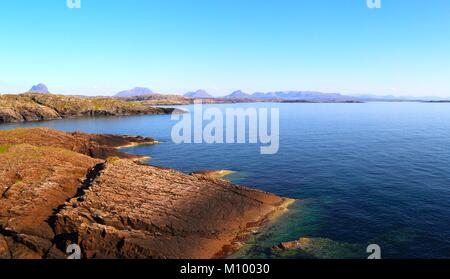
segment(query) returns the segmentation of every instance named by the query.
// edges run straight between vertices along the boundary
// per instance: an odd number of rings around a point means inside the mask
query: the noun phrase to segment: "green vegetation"
[[[106,162],[110,163],[120,160],[121,158],[117,156],[111,156],[107,158],[106,161]]]
[[[8,151],[10,147],[10,145],[0,145],[0,154],[6,153]]]

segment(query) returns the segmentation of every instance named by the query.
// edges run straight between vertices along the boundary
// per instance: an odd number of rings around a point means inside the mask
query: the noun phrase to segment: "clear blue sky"
[[[423,96],[427,95],[450,96],[450,0],[382,0],[382,9],[367,9],[366,0],[99,0],[82,0],[82,9],[67,9],[65,0],[3,0],[0,5],[0,93],[26,92],[34,83],[45,82],[53,92],[68,94],[110,94],[136,86],[144,86],[161,93],[178,93],[203,88],[218,96],[239,89],[250,92],[280,90],[315,90],[329,92],[386,94]]]

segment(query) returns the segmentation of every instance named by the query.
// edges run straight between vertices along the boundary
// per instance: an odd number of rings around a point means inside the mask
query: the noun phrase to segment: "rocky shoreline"
[[[284,212],[292,200],[253,189],[235,185],[225,180],[213,177],[204,172],[188,175],[174,170],[146,165],[137,162],[141,157],[121,152],[118,148],[140,144],[152,144],[157,142],[151,138],[62,132],[45,128],[0,131],[0,237],[0,258],[25,259],[66,258],[65,248],[70,244],[78,244],[81,248],[83,258],[209,258],[224,257],[239,247],[239,243],[250,233],[263,227],[270,219]]]
[[[171,114],[175,109],[154,107],[136,102],[122,100],[117,98],[105,97],[81,97],[34,93],[25,93],[16,95],[0,95],[0,123],[10,123],[51,120],[71,118],[107,116],[147,115],[160,114]]]
[[[193,175],[201,175],[209,177],[218,178],[223,178],[227,176],[235,173],[235,171],[227,170],[206,170],[202,171],[197,171],[190,174]]]
[[[12,123],[51,120],[86,117],[111,116],[145,115],[158,114],[169,114],[174,112],[182,113],[182,111],[174,108],[158,107],[155,106],[180,105],[187,105],[194,104],[194,102],[200,100],[205,104],[224,104],[265,102],[288,103],[361,103],[359,100],[310,100],[294,99],[290,100],[277,98],[197,98],[172,95],[151,94],[147,95],[120,98],[118,97],[99,97],[71,96],[37,93],[25,93],[21,94],[0,94],[0,123]]]

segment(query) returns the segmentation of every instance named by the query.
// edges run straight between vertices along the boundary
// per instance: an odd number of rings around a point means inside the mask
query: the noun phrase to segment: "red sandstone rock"
[[[259,226],[279,208],[284,208],[288,200],[263,192],[234,185],[224,180],[212,178],[204,175],[188,175],[169,169],[138,164],[128,159],[100,160],[116,155],[123,158],[136,158],[116,150],[118,146],[155,142],[150,138],[74,133],[66,133],[44,128],[0,131],[0,258],[34,259],[39,258],[66,258],[65,249],[68,244],[76,243],[80,245],[85,258],[208,258],[220,256],[249,230]]]
[[[58,147],[87,155],[95,158],[106,159],[110,157],[131,158],[140,158],[138,156],[121,152],[116,148],[136,144],[150,144],[157,143],[153,138],[125,136],[88,134],[79,132],[67,133],[46,128],[33,128],[31,129],[17,129],[5,131],[0,131],[0,145],[23,144],[28,144],[36,146],[49,146]]]
[[[57,216],[56,233],[63,235],[75,235],[85,257],[90,258],[211,258],[220,253],[225,245],[229,244],[250,225],[261,221],[285,201],[277,196],[248,188],[237,186],[223,180],[210,178],[203,176],[192,176],[173,171],[137,164],[128,160],[120,160],[106,165],[83,196],[71,200]]]
[[[82,181],[89,169],[101,161],[87,156],[60,148],[46,147],[37,147],[24,144],[10,146],[0,157],[0,235],[12,237],[0,239],[0,259],[6,255],[15,258],[42,258],[53,244],[54,232],[49,222],[57,207],[76,194]]]

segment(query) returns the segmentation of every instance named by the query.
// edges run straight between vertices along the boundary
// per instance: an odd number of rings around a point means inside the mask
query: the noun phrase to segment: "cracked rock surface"
[[[56,233],[63,235],[77,236],[75,240],[81,247],[86,258],[211,258],[221,251],[222,247],[231,242],[252,222],[258,222],[284,200],[274,195],[251,189],[234,185],[224,180],[205,177],[188,175],[172,170],[137,164],[129,160],[119,160],[106,165],[82,196],[73,199],[57,214]]]
[[[152,142],[151,138],[73,133],[66,133],[44,128],[0,131],[0,259],[66,258],[65,249],[67,245],[75,243],[80,246],[83,258],[209,258],[218,257],[245,232],[263,224],[269,216],[288,200],[268,193],[232,184],[224,180],[202,175],[188,175],[169,169],[145,165],[133,161],[136,156],[120,152],[115,147]]]
[[[84,155],[60,148],[50,147],[38,147],[24,144],[10,146],[6,152],[0,156],[0,258],[42,258],[53,245],[54,233],[50,221],[55,209],[77,193],[80,183],[84,178],[89,169],[102,161]]]

